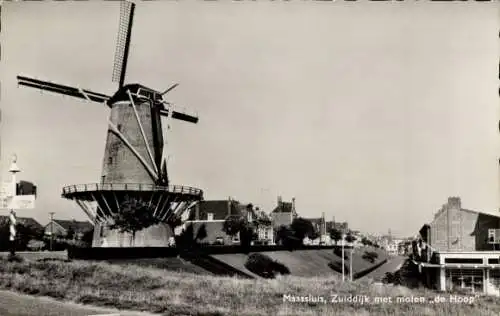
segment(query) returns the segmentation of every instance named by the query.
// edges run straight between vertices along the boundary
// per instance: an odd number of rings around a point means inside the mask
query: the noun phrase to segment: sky
[[[203,188],[206,199],[225,199],[230,196],[245,203],[251,202],[270,212],[279,194],[286,202],[295,196],[298,215],[305,217],[325,217],[348,222],[352,228],[367,232],[391,233],[403,236],[414,235],[451,196],[461,196],[464,208],[499,212],[498,72],[498,10],[495,3],[375,2],[349,2],[269,1],[219,2],[186,0],[180,1],[137,2],[126,82],[137,82],[161,91],[177,81],[181,84],[169,94],[169,101],[199,114],[199,123],[174,122],[169,133],[169,175],[172,183]],[[60,219],[86,219],[85,214],[71,201],[61,199],[61,188],[66,185],[98,182],[100,178],[109,110],[103,105],[24,87],[17,87],[16,75],[20,74],[112,95],[118,87],[111,80],[119,14],[118,2],[7,2],[2,7],[0,79],[2,120],[1,133],[1,175],[7,179],[11,154],[16,153],[21,171],[17,178],[36,182],[39,192],[36,209],[19,212],[46,224],[51,211]]]

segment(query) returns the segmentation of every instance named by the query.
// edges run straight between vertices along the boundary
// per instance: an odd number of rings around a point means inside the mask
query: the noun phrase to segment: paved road
[[[91,307],[73,303],[64,303],[49,298],[29,296],[8,291],[0,291],[0,315],[5,316],[87,316],[91,315],[136,316],[148,316],[159,315],[129,311],[125,312],[111,309],[96,307]]]
[[[396,256],[388,260],[385,264],[371,272],[362,278],[371,278],[375,280],[376,281],[381,281],[387,272],[394,272],[400,269],[400,268],[407,258],[408,257],[400,256]]]

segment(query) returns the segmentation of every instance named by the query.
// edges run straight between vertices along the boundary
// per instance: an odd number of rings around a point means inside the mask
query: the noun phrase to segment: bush
[[[90,246],[87,242],[79,240],[68,240],[64,238],[56,237],[53,238],[52,243],[52,250],[50,246],[51,244],[51,239],[50,237],[46,237],[44,241],[45,246],[44,247],[45,250],[59,251],[63,251],[66,250],[71,247],[86,248],[90,247]]]
[[[273,260],[267,256],[259,253],[254,253],[249,256],[244,266],[250,271],[262,277],[267,278],[274,278],[277,273],[282,275],[291,274],[288,268],[280,262]]]
[[[16,254],[12,255],[13,254],[9,254],[7,258],[8,261],[11,262],[22,262],[25,260],[22,257]]]
[[[45,247],[45,242],[41,240],[37,240],[33,239],[28,242],[27,247],[30,251],[40,251],[44,249]]]
[[[371,251],[365,251],[362,257],[365,260],[371,262],[369,263],[374,263],[375,261],[378,257],[378,253]]]
[[[287,249],[291,251],[298,248],[302,245],[303,241],[297,237],[293,229],[289,226],[282,225],[277,229],[276,234],[276,240],[277,244],[285,246]]]
[[[334,254],[341,258],[342,258],[342,251],[341,247],[337,247],[339,248],[335,248],[333,252],[334,252]],[[344,258],[346,261],[349,257],[348,256],[348,250],[347,252],[345,248],[344,250]]]
[[[383,283],[387,284],[402,285],[401,274],[399,271],[397,271],[393,273],[389,272],[386,273],[382,281]]]
[[[342,273],[342,265],[341,261],[332,261],[328,263],[328,266],[333,270],[339,273]],[[345,274],[349,274],[349,266],[345,261],[344,266],[344,272]]]

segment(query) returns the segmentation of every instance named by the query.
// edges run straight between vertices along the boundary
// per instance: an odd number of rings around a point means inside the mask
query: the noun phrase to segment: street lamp
[[[16,215],[13,209],[11,207],[9,216],[10,224],[10,236],[9,238],[11,246],[10,252],[11,256],[15,256],[15,250],[16,228]],[[20,170],[17,165],[17,157],[14,153],[12,160],[9,170],[11,174],[11,188],[10,195],[15,196],[17,188],[16,175]]]
[[[352,262],[352,258],[354,249],[353,245],[351,245],[350,260],[350,265],[349,274],[351,283],[353,281],[353,277]]]
[[[345,281],[345,269],[344,248],[345,238],[345,234],[346,233],[342,232],[342,246],[341,244],[342,250],[342,281]]]
[[[50,236],[51,234],[50,239],[50,251],[54,250],[53,249],[53,216],[55,212],[51,212],[49,213],[50,215]]]

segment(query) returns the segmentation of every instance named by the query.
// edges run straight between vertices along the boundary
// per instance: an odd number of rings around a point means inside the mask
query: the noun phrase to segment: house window
[[[494,229],[488,229],[488,242],[490,243],[494,243],[496,240],[496,230]]]
[[[213,213],[207,213],[207,220],[209,221],[213,221]]]
[[[113,162],[113,158],[112,157],[108,157],[108,164],[112,164]]]
[[[484,277],[482,269],[446,269],[446,274],[447,290],[452,291],[461,290],[465,290],[472,293],[477,293],[483,291],[483,287]]]

